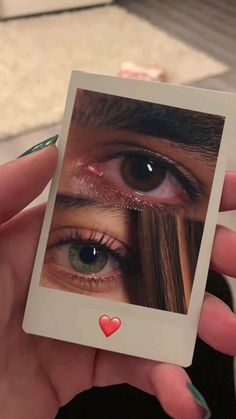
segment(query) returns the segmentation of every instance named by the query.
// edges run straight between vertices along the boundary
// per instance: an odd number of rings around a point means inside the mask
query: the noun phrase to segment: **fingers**
[[[14,274],[13,276],[14,280],[12,298],[14,295],[14,307],[25,305],[25,301],[30,279],[40,233],[44,214],[45,206],[41,205],[23,211],[7,222],[0,226],[0,242],[5,244],[1,249],[1,269],[4,266],[8,266]],[[1,286],[6,279],[3,277],[2,276]],[[8,280],[8,287],[10,283]]]
[[[236,208],[236,173],[234,172],[227,172],[225,177],[223,190],[221,199],[220,210],[223,211],[235,210]]]
[[[127,383],[144,391],[156,396],[166,413],[172,417],[178,419],[195,419],[205,417],[207,407],[203,398],[202,405],[198,404],[188,386],[190,380],[187,374],[181,367],[173,365],[159,363],[138,358],[121,355],[103,351],[99,351],[96,360],[96,365],[93,383],[94,386],[105,386],[115,384]]]
[[[195,388],[191,386],[195,394],[195,399],[189,388],[190,380],[186,372],[178,366],[159,363],[156,364],[151,373],[151,381],[156,395],[166,413],[172,417],[178,419],[187,419],[204,418],[208,417],[209,409],[205,401]],[[196,393],[198,394],[196,399]],[[198,400],[198,403],[195,401]]]
[[[50,145],[49,147],[8,163],[0,167],[0,200],[1,204],[0,213],[0,224],[6,221],[19,212],[37,197],[42,191],[51,178],[56,168],[57,156],[57,152],[56,147]]]
[[[202,309],[199,326],[199,336],[208,344],[217,350],[224,353],[232,356],[236,356],[236,315],[232,312],[228,306],[216,297],[209,294],[205,295],[204,303]]]
[[[211,268],[218,272],[229,276],[236,277],[236,233],[225,227],[218,226],[216,230],[212,252],[211,263]]]

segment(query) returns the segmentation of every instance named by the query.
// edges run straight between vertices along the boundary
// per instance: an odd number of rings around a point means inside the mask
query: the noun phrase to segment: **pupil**
[[[85,246],[81,249],[80,254],[80,258],[82,262],[87,264],[94,263],[97,257],[97,249],[93,246]]]
[[[121,174],[125,183],[133,189],[144,192],[147,192],[155,189],[162,184],[165,178],[167,171],[160,163],[141,156],[130,156],[123,159],[121,166]]]
[[[145,180],[153,175],[153,169],[151,161],[150,163],[146,161],[136,161],[138,160],[131,162],[132,167],[131,167],[133,174],[134,177],[141,180]]]

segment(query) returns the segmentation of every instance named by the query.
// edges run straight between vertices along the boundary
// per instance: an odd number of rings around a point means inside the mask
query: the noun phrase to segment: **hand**
[[[44,211],[42,206],[19,212],[39,194],[51,177],[56,166],[57,154],[55,147],[50,146],[42,150],[0,167],[0,244],[0,305],[1,309],[0,328],[1,343],[0,350],[0,407],[1,417],[9,419],[54,419],[59,407],[65,404],[77,394],[94,386],[105,386],[126,382],[156,396],[167,413],[172,417],[179,419],[193,419],[203,417],[203,410],[195,401],[186,384],[191,381],[181,367],[131,357],[32,335],[25,334],[21,328],[27,293]],[[225,304],[211,295],[206,295],[202,311],[199,332],[201,338],[214,348],[231,355],[236,354],[236,317]],[[232,276],[236,276],[236,234],[225,228],[217,227],[211,262],[216,270]],[[225,182],[221,206],[223,210],[236,209],[236,174],[227,174]]]

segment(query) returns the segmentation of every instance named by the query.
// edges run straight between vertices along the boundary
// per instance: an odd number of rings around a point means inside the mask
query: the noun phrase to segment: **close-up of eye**
[[[117,240],[102,233],[85,229],[66,228],[51,232],[45,258],[45,265],[47,273],[50,278],[76,288],[87,291],[100,292],[109,291],[119,287],[129,263],[129,259],[128,250],[125,245]]]
[[[108,160],[89,165],[89,169],[110,182],[115,183],[117,187],[122,188],[127,194],[132,192],[133,194],[154,204],[183,205],[192,202],[198,201],[200,194],[200,186],[192,174],[185,169],[179,167],[179,165],[162,156],[152,156],[152,153],[128,152],[117,155]]]

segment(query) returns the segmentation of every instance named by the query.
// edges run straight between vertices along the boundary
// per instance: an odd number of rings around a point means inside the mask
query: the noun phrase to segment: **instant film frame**
[[[63,123],[58,145],[59,153],[59,161],[56,173],[53,180],[37,253],[24,318],[23,327],[26,332],[113,351],[186,366],[191,364],[196,337],[199,317],[204,293],[214,234],[224,177],[227,149],[235,132],[235,119],[236,95],[232,93],[219,92],[187,87],[125,79],[91,74],[73,71],[68,94]],[[221,116],[225,118],[223,131],[204,227],[187,314],[165,311],[117,301],[53,289],[40,286],[40,280],[46,247],[62,168],[67,139],[70,127],[77,89],[95,92],[154,103],[167,106]],[[107,325],[107,329],[102,331],[101,325],[104,321]]]

